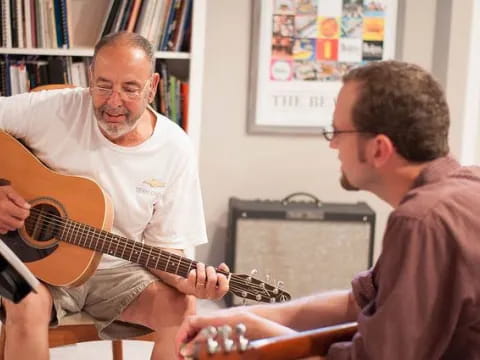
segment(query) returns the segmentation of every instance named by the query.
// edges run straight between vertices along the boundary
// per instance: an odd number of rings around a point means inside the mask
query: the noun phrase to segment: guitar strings
[[[102,241],[103,243],[107,242],[109,246],[108,250],[112,244],[112,243],[118,247],[122,239],[127,244],[130,251],[135,250],[139,251],[139,255],[136,260],[142,259],[147,265],[152,252],[156,248],[147,246],[147,251],[150,247],[150,251],[148,255],[142,251],[145,249],[145,245],[141,243],[131,240],[124,238],[123,239],[117,235],[111,234],[102,230],[101,231],[105,237]],[[179,262],[177,269],[177,273],[179,269],[183,270],[185,274],[192,268],[191,265],[196,265],[195,261],[182,257],[176,254],[171,253],[157,249],[160,253],[160,258],[167,258],[167,266],[169,261],[170,261],[172,257]],[[249,286],[257,289],[261,293],[255,295],[266,295],[272,298],[272,296],[269,292],[269,290],[262,286],[256,284],[252,284],[249,280],[248,284]],[[55,221],[50,221],[46,224],[54,224],[58,226],[59,224],[63,226],[66,221],[65,219],[57,216],[51,213],[47,214]],[[80,226],[87,228],[88,232],[94,234],[99,231],[99,230],[88,225],[74,222],[68,219],[66,220],[70,221],[73,225],[72,230],[75,231],[74,227],[78,224],[80,231]],[[235,283],[238,285],[246,284],[247,283],[244,278],[237,276],[239,275],[232,274],[232,277],[230,281],[231,284],[235,285]],[[265,286],[273,288],[270,284],[266,284],[256,279],[255,280]],[[87,236],[90,234],[86,233],[83,228],[79,235],[83,235]],[[282,296],[283,292],[281,289],[277,288],[278,293],[276,295]],[[186,271],[187,265],[182,262],[188,261],[191,263]],[[224,275],[228,276],[228,273],[220,270],[216,271],[224,274]],[[36,209],[34,209],[37,213],[43,211]],[[46,214],[43,214],[43,217],[47,219]],[[102,244],[102,251],[105,244]],[[106,241],[108,237],[112,238]],[[126,245],[123,251],[127,249]],[[233,286],[232,290],[237,287]],[[241,288],[240,290],[246,290]],[[86,240],[85,245],[86,247]]]
[[[59,216],[52,213],[46,213],[42,210],[33,207],[30,211],[41,216],[46,219],[41,225],[43,230],[50,225],[55,226],[57,230],[64,229],[68,229],[68,222],[72,223],[71,229],[67,230],[67,234],[71,230],[87,237],[92,234],[104,235],[102,242],[102,253],[105,242],[109,244],[108,250],[112,244],[117,246],[121,245],[122,239],[125,244],[123,252],[127,250],[131,251],[135,250],[139,252],[137,260],[141,258],[148,266],[153,250],[157,250],[159,258],[157,261],[157,266],[160,258],[164,258],[167,262],[167,267],[169,262],[173,257],[173,261],[178,261],[177,270],[181,270],[186,274],[188,270],[196,268],[196,261],[185,258],[179,255],[158,249],[147,245],[148,255],[144,252],[145,246],[144,244],[106,232],[106,231],[97,229],[89,225],[76,222]],[[239,290],[251,295],[262,295],[272,297],[265,285],[274,288],[269,284],[264,283],[256,279],[254,279],[265,286],[249,282],[235,274],[231,273],[230,286],[231,290]],[[254,294],[240,285],[248,285],[249,288],[253,288],[261,292]],[[276,287],[278,292],[277,296],[281,296],[284,291]],[[228,276],[228,273],[219,269],[218,272]],[[26,223],[31,225],[31,217],[26,219]],[[190,265],[185,264],[186,261],[190,262]],[[80,228],[75,230],[75,225]],[[85,239],[85,247],[87,239]],[[85,229],[80,229],[81,226]]]

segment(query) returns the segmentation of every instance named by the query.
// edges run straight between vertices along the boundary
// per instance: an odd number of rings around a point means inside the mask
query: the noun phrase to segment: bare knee
[[[52,298],[48,289],[44,285],[40,285],[38,289],[38,293],[31,293],[23,299],[20,303],[16,304],[5,299],[2,299],[2,304],[4,307],[6,314],[6,320],[5,324],[7,327],[26,328],[41,326],[48,326],[51,316],[52,302]]]
[[[186,316],[195,314],[195,297],[186,295],[171,287],[161,282],[155,282],[148,286],[139,296],[136,300],[122,315],[122,320],[135,322],[139,321],[145,325],[153,329],[157,329],[165,327],[179,326]]]

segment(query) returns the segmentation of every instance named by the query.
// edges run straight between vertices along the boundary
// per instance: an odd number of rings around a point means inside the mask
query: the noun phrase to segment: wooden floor
[[[52,349],[50,351],[50,360],[82,360],[87,359],[112,360],[111,346],[109,342],[98,341],[66,346]],[[124,360],[146,360],[150,359],[150,355],[153,345],[151,342],[135,341],[123,341],[123,356]]]

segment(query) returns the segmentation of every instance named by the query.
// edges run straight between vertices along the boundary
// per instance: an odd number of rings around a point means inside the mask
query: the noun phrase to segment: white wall
[[[204,82],[204,105],[200,151],[200,169],[210,243],[197,249],[197,259],[214,264],[224,260],[228,203],[228,198],[234,196],[246,199],[279,199],[293,192],[300,191],[310,192],[324,201],[354,202],[364,200],[377,212],[377,223],[375,255],[379,253],[383,231],[390,207],[366,192],[348,193],[338,186],[339,166],[335,152],[328,148],[328,144],[318,136],[263,136],[246,134],[250,38],[250,1],[207,0],[206,52]],[[399,5],[400,21],[398,35],[397,58],[419,64],[429,70],[437,71],[439,79],[454,55],[439,29],[449,29],[451,18],[444,0],[404,0]],[[441,81],[446,86],[455,118],[460,111],[464,85],[453,85],[455,77],[453,68]],[[472,0],[463,0],[452,5],[455,19],[466,15]],[[455,123],[451,146],[457,151],[460,143],[461,124]],[[462,40],[455,44],[456,51],[465,52],[466,43]],[[466,75],[462,72],[459,82],[464,84]],[[457,21],[452,27],[464,28]],[[444,5],[437,8],[437,1]],[[468,23],[468,17],[462,21]]]

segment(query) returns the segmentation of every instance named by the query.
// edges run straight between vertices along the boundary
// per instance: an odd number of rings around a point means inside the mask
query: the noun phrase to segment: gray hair
[[[155,60],[153,47],[151,43],[144,37],[137,33],[124,31],[112,33],[101,38],[95,46],[92,61],[92,68],[94,67],[95,61],[97,55],[104,47],[117,45],[122,44],[135,48],[141,49],[143,51],[150,62],[152,67],[152,73],[154,72],[155,66]]]

